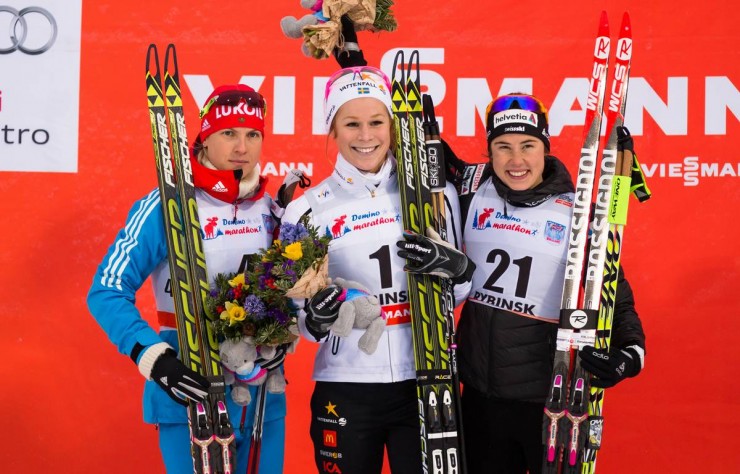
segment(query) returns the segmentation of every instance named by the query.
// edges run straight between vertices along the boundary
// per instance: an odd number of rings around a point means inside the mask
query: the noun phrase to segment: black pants
[[[388,458],[391,471],[398,474],[412,474],[421,473],[421,445],[415,380],[394,383],[358,383],[316,382],[311,401],[312,418],[310,432],[314,447],[316,464],[319,473],[338,474],[379,474],[382,469],[384,449],[388,451]]]
[[[468,386],[463,389],[462,400],[463,423],[467,466],[470,474],[541,474],[544,448],[542,442],[543,404],[489,398]]]

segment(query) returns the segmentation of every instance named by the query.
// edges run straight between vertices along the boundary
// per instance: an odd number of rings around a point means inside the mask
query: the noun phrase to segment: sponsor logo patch
[[[536,113],[530,111],[520,110],[508,110],[494,114],[493,121],[494,128],[499,126],[511,124],[525,124],[537,127],[538,123],[538,118]]]
[[[562,224],[555,222],[551,221],[547,221],[545,228],[545,237],[548,242],[551,242],[556,244],[560,244],[563,240],[565,232],[566,226]]]

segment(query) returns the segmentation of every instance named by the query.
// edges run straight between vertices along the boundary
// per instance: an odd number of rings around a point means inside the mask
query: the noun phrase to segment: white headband
[[[353,99],[367,97],[374,98],[381,101],[392,115],[392,108],[390,84],[386,75],[376,68],[366,67],[356,67],[341,70],[334,74],[327,83],[324,102],[325,124],[325,131],[329,133],[335,114],[343,104]]]

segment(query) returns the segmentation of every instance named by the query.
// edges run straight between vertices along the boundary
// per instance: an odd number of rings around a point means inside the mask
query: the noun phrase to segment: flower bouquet
[[[327,284],[328,248],[331,237],[327,235],[320,235],[317,228],[306,223],[308,219],[305,215],[296,225],[286,223],[281,226],[279,236],[268,249],[263,249],[253,257],[245,273],[218,274],[215,278],[215,286],[206,301],[206,310],[213,323],[216,334],[222,339],[238,339],[246,336],[252,338],[256,345],[276,346],[297,340],[296,319],[297,311],[290,298],[310,297]]]
[[[297,309],[290,298],[309,297],[328,284],[327,268],[328,264],[327,252],[331,236],[319,236],[317,228],[307,224],[308,217],[304,217],[298,224],[282,224],[278,237],[269,248],[263,249],[251,258],[245,273],[218,274],[215,278],[214,286],[206,300],[206,310],[220,343],[220,354],[226,383],[233,386],[231,396],[237,404],[246,405],[252,400],[247,385],[259,385],[265,382],[268,392],[281,394],[285,389],[285,381],[281,371],[272,370],[280,365],[286,353],[292,352],[299,337],[297,325]]]

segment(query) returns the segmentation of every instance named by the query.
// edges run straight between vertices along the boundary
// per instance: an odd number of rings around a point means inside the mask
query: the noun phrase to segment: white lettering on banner
[[[667,136],[685,136],[688,132],[689,81],[687,76],[667,76],[660,95],[644,77],[631,77],[629,84],[629,98],[625,115],[632,135],[639,136],[643,134],[644,116],[649,116]],[[468,77],[446,78],[430,68],[445,62],[445,48],[419,48],[422,84],[424,91],[431,96],[436,106],[446,99],[447,80],[457,80],[455,135],[462,137],[475,135],[477,125],[485,124],[485,109],[494,96],[488,79],[481,77]],[[586,77],[565,77],[551,103],[549,128],[551,136],[559,136],[565,126],[583,126],[591,81]],[[705,104],[704,128],[707,135],[726,135],[727,109],[740,121],[740,92],[727,76],[707,76],[705,80],[704,100]],[[295,119],[304,115],[296,113],[296,76],[274,76],[273,81],[273,105],[268,120],[272,119],[272,134],[291,135],[295,133]],[[327,77],[313,77],[311,97],[312,134],[325,135],[323,120],[323,98]],[[202,104],[214,88],[209,76],[184,74],[184,78],[197,104]],[[502,78],[496,96],[511,92],[534,93],[533,78]],[[394,56],[399,49],[391,49],[383,55],[380,64],[385,73],[391,73]],[[263,76],[242,76],[238,82],[259,89],[267,78]],[[617,52],[625,56],[632,49],[631,43],[617,43]],[[440,128],[444,132],[444,117],[437,115]],[[402,48],[409,55],[412,48]],[[623,75],[627,70],[620,69],[618,74]]]
[[[0,86],[0,172],[53,172],[76,173],[78,168],[81,13],[81,0],[70,0],[65,2],[41,1],[37,4],[4,6],[0,16],[5,32],[0,48],[2,79]],[[39,74],[39,71],[54,71],[54,74]]]
[[[688,77],[668,77],[667,100],[663,100],[647,82],[644,78],[632,77],[629,83],[629,97],[625,114],[626,124],[635,137],[643,134],[643,113],[648,113],[666,135],[686,135],[688,119]],[[591,82],[586,78],[565,78],[549,109],[549,130],[551,136],[559,136],[565,125],[574,126],[582,126],[585,120],[586,107]],[[457,106],[457,136],[475,136],[476,121],[485,122],[485,107],[492,99],[491,91],[486,80],[479,78],[474,79],[460,78],[458,82],[459,100]],[[602,122],[602,136],[606,124]],[[532,93],[532,90],[522,90],[521,92]],[[573,109],[577,105],[580,109]]]
[[[705,89],[706,93],[705,104],[705,135],[726,135],[727,117],[726,111],[729,109],[734,115],[736,119],[740,119],[740,92],[726,76],[717,77],[711,76],[705,78]]]
[[[711,178],[736,177],[740,176],[740,162],[736,163],[724,162],[726,163],[699,163],[699,157],[692,156],[690,157],[685,157],[682,163],[673,162],[669,163],[650,163],[652,164],[641,163],[641,168],[646,177],[650,178],[655,176],[663,178],[683,178],[683,186],[697,186],[701,178]]]
[[[268,161],[263,163],[261,170],[261,174],[264,176],[285,176],[289,174],[292,168],[302,171],[308,176],[313,176],[313,163],[293,162],[278,162]]]

